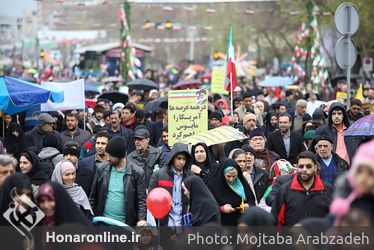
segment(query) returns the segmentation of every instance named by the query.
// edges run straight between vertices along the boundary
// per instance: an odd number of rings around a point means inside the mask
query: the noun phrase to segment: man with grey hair
[[[293,122],[292,120],[293,127],[293,131],[298,131],[302,129],[304,120],[305,121],[312,120],[312,118],[307,112],[306,114],[307,105],[307,101],[303,99],[299,99],[296,103],[296,108],[294,114],[292,114],[293,116]]]
[[[0,186],[1,186],[7,177],[14,173],[15,169],[16,164],[17,166],[17,160],[9,155],[0,155]]]

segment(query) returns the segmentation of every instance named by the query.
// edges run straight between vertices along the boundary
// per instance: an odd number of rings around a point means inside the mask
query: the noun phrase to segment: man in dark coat
[[[28,147],[35,146],[39,149],[39,151],[43,148],[43,144],[44,138],[47,133],[54,133],[59,142],[59,145],[62,145],[61,138],[58,132],[54,130],[53,129],[53,125],[55,121],[53,117],[47,113],[41,113],[38,118],[39,124],[39,125],[35,127],[30,131],[26,132],[24,135],[24,148],[27,149]]]
[[[332,200],[333,186],[325,182],[323,182],[317,173],[317,169],[318,163],[315,155],[309,151],[304,151],[299,154],[297,163],[298,173],[293,176],[292,180],[282,185],[277,195],[271,211],[279,226],[290,226],[294,225],[304,218],[311,217],[325,217],[329,212],[329,207]]]
[[[345,131],[349,128],[349,120],[346,112],[343,105],[339,102],[336,102],[330,105],[328,117],[328,123],[318,128],[315,133],[315,137],[322,135],[332,138],[333,144],[334,146],[333,151],[335,152],[343,159],[350,164],[350,159],[353,155],[355,148],[351,148],[348,144],[346,139],[344,136]]]
[[[148,130],[144,128],[140,128],[135,130],[134,139],[136,150],[130,153],[127,157],[128,162],[132,163],[138,166],[144,170],[145,174],[145,181],[146,187],[148,187],[151,176],[155,168],[160,166],[161,151],[157,148],[153,147],[149,145],[150,141],[150,134]]]
[[[182,216],[184,214],[187,212],[188,202],[187,198],[183,195],[181,183],[189,176],[194,174],[190,170],[192,162],[192,159],[188,149],[187,145],[182,143],[175,143],[171,151],[167,167],[162,168],[155,172],[153,174],[150,181],[149,188],[149,192],[153,189],[157,187],[163,187],[171,194],[172,198],[172,207],[168,215],[162,218],[160,222],[161,226],[179,227],[183,225]]]
[[[108,217],[125,223],[130,226],[146,226],[146,211],[147,211],[145,198],[146,196],[146,191],[144,179],[144,170],[133,164],[126,161],[126,145],[124,139],[120,137],[113,137],[108,143],[106,150],[109,156],[109,162],[107,162],[96,170],[95,178],[93,182],[92,191],[89,197],[90,203],[95,215]]]
[[[96,153],[95,154],[82,159],[79,162],[79,167],[86,168],[93,170],[93,172],[96,172],[97,167],[101,165],[107,161],[108,157],[105,151],[106,147],[108,143],[111,138],[111,136],[106,130],[102,130],[97,133],[96,138],[95,149]]]
[[[269,135],[267,142],[267,148],[277,153],[282,159],[286,159],[288,161],[292,164],[296,164],[297,156],[302,151],[306,150],[305,146],[303,142],[303,138],[297,132],[291,131],[292,124],[291,119],[292,119],[290,115],[286,113],[283,113],[278,116],[279,122],[279,130]]]
[[[320,175],[322,180],[333,185],[334,185],[336,178],[344,172],[348,170],[349,166],[347,162],[342,159],[339,155],[332,151],[333,147],[333,142],[331,137],[321,135],[315,138],[313,143],[315,143],[315,147],[317,154],[317,159],[320,165]]]
[[[134,133],[131,129],[123,127],[121,124],[121,113],[116,110],[110,112],[110,126],[108,127],[108,131],[112,137],[116,137],[117,136],[121,137],[125,140],[127,152],[130,153],[135,149],[134,143],[132,138]]]
[[[351,102],[351,107],[350,105],[348,112],[347,110],[347,114],[350,124],[351,124],[363,117],[362,110],[362,102],[358,99],[353,99]]]
[[[78,127],[78,117],[76,114],[72,113],[67,113],[65,119],[67,129],[66,130],[61,132],[60,135],[62,143],[64,144],[68,141],[76,141],[79,145],[81,147],[91,138],[91,134],[85,130],[82,129]]]

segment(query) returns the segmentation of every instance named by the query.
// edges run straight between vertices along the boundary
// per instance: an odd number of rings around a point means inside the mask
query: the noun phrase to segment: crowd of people
[[[209,96],[209,130],[222,126],[232,126],[247,135],[247,139],[207,146],[204,142],[193,145],[178,143],[169,146],[167,110],[159,108],[150,114],[139,108],[139,98],[130,98],[129,103],[113,103],[109,100],[98,99],[93,110],[75,110],[41,113],[38,118],[39,125],[27,131],[19,114],[14,115],[4,114],[5,130],[1,140],[0,165],[1,214],[7,210],[10,203],[24,193],[46,214],[39,226],[48,227],[72,223],[83,225],[91,225],[93,216],[104,216],[124,223],[130,226],[148,226],[151,221],[147,212],[146,198],[148,193],[157,187],[165,188],[172,197],[171,211],[159,221],[161,226],[166,226],[181,232],[181,227],[212,225],[234,226],[238,225],[257,226],[293,226],[311,218],[328,228],[335,225],[374,226],[374,214],[372,209],[374,189],[374,140],[361,141],[358,145],[349,145],[344,134],[352,123],[371,113],[371,107],[365,110],[360,100],[354,98],[349,107],[338,101],[323,102],[319,105],[314,105],[317,95],[312,92],[306,95],[294,90],[282,90],[276,99],[269,91],[265,97],[262,91],[253,92],[246,82],[235,95],[233,112],[230,112],[225,97]],[[367,93],[366,100],[373,106],[373,97]],[[0,225],[11,225],[1,216]],[[260,213],[262,219],[247,220]],[[187,221],[183,219],[188,213],[192,218]],[[347,205],[343,210],[342,202]]]

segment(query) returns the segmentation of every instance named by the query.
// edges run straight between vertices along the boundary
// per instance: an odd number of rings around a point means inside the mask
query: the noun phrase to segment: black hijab
[[[31,183],[27,176],[20,173],[14,173],[5,179],[4,183],[1,187],[0,199],[1,211],[0,210],[1,215],[3,215],[8,208],[10,203],[13,202],[12,193],[14,187],[17,194],[21,194],[21,191],[26,188],[30,189],[32,192]],[[10,224],[3,216],[0,216],[0,225],[3,226],[10,226]],[[33,197],[31,197],[31,200],[33,200]]]
[[[213,155],[211,151],[205,143],[196,143],[198,144],[192,146],[191,153],[192,159],[192,163],[198,166],[207,173],[201,176],[205,183],[207,183],[209,180],[211,176],[211,174],[215,169],[219,167],[215,160]],[[207,155],[205,162],[201,163],[198,163],[195,157],[195,150],[197,146],[202,146],[204,149],[206,153],[206,157]]]
[[[202,226],[208,223],[212,223],[220,225],[221,223],[221,216],[218,204],[209,190],[205,184],[202,179],[194,175],[191,175],[184,180],[184,184],[190,193],[190,198],[189,202],[190,208],[190,212],[192,213],[191,222],[193,226]]]
[[[40,161],[37,155],[32,151],[30,151],[26,150],[20,155],[25,157],[31,162],[32,166],[32,167],[30,171],[31,172],[24,174],[30,178],[31,183],[37,186],[41,185],[49,180],[48,170],[46,169],[42,169],[40,163]]]
[[[226,181],[224,174],[224,169],[230,166],[234,167],[237,171],[238,174],[237,177],[243,186],[246,198],[244,202],[250,205],[255,205],[254,195],[251,190],[248,183],[244,177],[241,169],[235,160],[231,159],[226,159],[223,164],[220,165],[219,169],[214,174],[208,184],[208,187],[219,205],[220,206],[227,204],[231,204],[234,209],[240,206],[243,199],[233,191],[230,187]],[[241,215],[240,211],[229,214],[221,214],[222,225],[236,225],[238,220]]]
[[[278,114],[274,111],[269,111],[267,114],[265,119],[266,119],[265,125],[266,131],[266,137],[268,137],[272,132],[273,134],[274,130],[278,128],[278,127],[272,125],[271,122],[271,118],[274,116],[278,117]]]
[[[7,132],[7,134],[4,141],[5,146],[7,150],[7,153],[11,154],[17,159],[19,159],[20,155],[23,150],[23,132],[22,128],[20,124],[15,122],[11,122],[9,126]],[[19,136],[17,137],[13,135],[14,130],[19,132]]]
[[[241,217],[240,216],[239,222],[246,224],[246,225],[251,227],[270,226],[274,226],[274,220],[271,214],[270,214],[261,208],[254,206],[253,207],[249,207]]]
[[[88,225],[90,224],[86,217],[82,213],[67,192],[63,186],[56,182],[47,182],[39,187],[39,191],[37,199],[39,204],[39,199],[42,195],[46,195],[54,199],[55,203],[55,212],[53,220],[54,220],[54,226],[59,226],[65,224],[73,224]]]

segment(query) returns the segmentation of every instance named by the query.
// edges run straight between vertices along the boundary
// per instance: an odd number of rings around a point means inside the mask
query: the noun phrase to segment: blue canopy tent
[[[47,88],[37,84],[29,83],[29,82],[14,78],[5,76],[0,76],[0,110],[4,111],[8,114],[15,114],[26,110],[32,107],[32,106],[47,102],[49,100],[53,102],[60,103],[64,101],[64,95],[63,91],[58,91]]]

